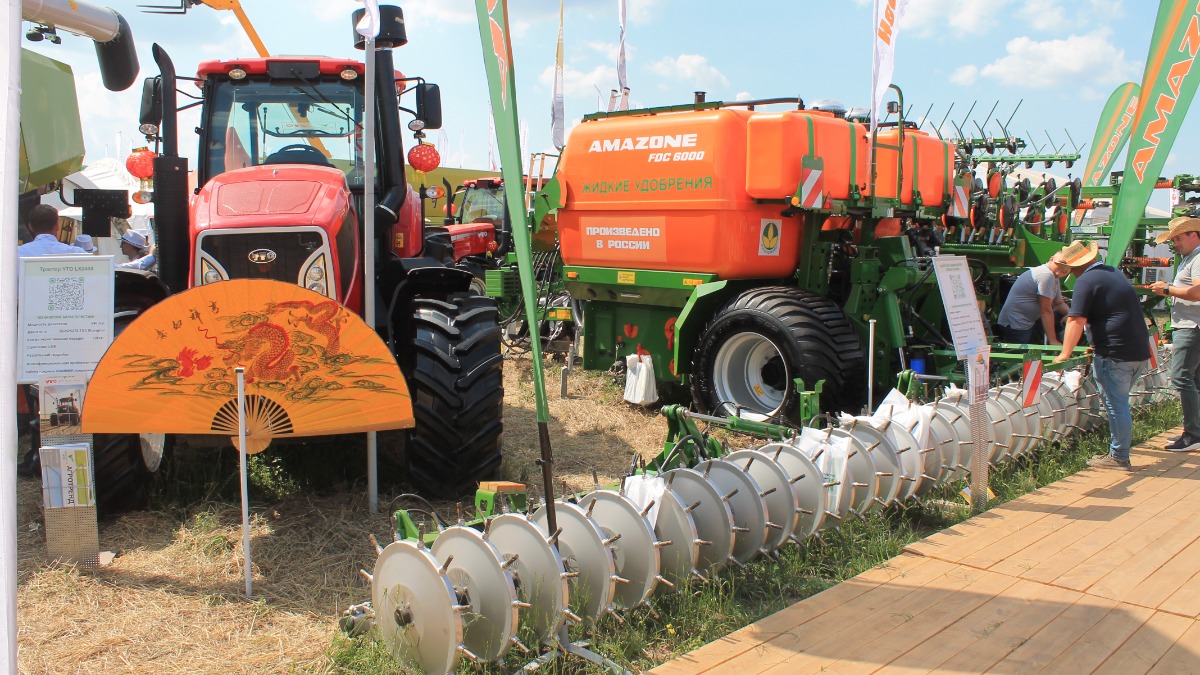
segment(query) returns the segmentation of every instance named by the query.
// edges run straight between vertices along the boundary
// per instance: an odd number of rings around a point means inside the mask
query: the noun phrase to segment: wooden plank
[[[1156,586],[1152,587],[1153,595],[1147,595],[1137,589],[1151,576],[1161,571],[1191,545],[1200,543],[1200,511],[1193,511],[1191,515],[1177,522],[1165,535],[1155,538],[1134,555],[1088,588],[1089,594],[1110,598],[1155,609],[1169,593],[1168,588],[1175,590],[1200,570],[1200,556],[1180,561],[1166,574],[1160,574]]]
[[[1188,629],[1156,664],[1150,672],[1151,674],[1172,675],[1180,673],[1195,673],[1200,672],[1200,621],[1193,621]]]
[[[1185,582],[1163,602],[1159,606],[1159,610],[1196,618],[1200,618],[1200,573],[1198,573]]]
[[[1061,549],[1054,555],[1024,572],[1022,577],[1032,580],[1075,588],[1085,588],[1097,579],[1097,573],[1106,572],[1108,568],[1079,569],[1088,561],[1098,555],[1102,557],[1117,540],[1145,525],[1146,521],[1155,522],[1163,512],[1169,509],[1173,503],[1173,497],[1160,491],[1140,504],[1131,504],[1134,508],[1130,511],[1108,523],[1103,527]]]
[[[1092,672],[1114,652],[1154,614],[1153,610],[1135,606],[1117,603],[1107,615],[1077,638],[1068,648],[1044,666],[1040,671],[1057,675],[1083,675]]]
[[[921,557],[900,555],[858,576],[773,614],[759,621],[659,666],[650,672],[662,674],[705,672],[790,630],[796,629],[808,622],[832,610],[840,609],[860,596],[878,587],[881,583],[911,579],[920,568],[926,565],[941,565],[941,572],[945,573],[944,563]]]
[[[845,639],[833,639],[847,629],[858,625],[880,611],[904,601],[909,594],[920,591],[929,582],[942,579],[947,573],[957,569],[955,565],[927,558],[927,563],[917,568],[905,579],[882,585],[842,605],[835,611],[826,613],[760,644],[751,646],[741,653],[722,662],[713,672],[761,672],[795,655],[815,648],[844,650],[846,645]]]
[[[1194,620],[1163,612],[1155,612],[1147,621],[1094,671],[1098,675],[1127,675],[1131,673],[1143,673],[1149,671],[1186,631],[1194,624]]]
[[[950,588],[933,590],[931,583],[924,592],[911,594],[912,607],[902,614],[899,607],[889,608],[891,620],[853,627],[844,633],[848,640],[853,639],[854,649],[841,649],[835,653],[809,658],[809,654],[789,658],[779,668],[790,668],[791,672],[868,673],[885,666],[899,656],[923,643],[1011,586],[1016,579],[978,569],[962,567],[958,572],[966,582],[952,593]],[[948,573],[947,578],[956,576]]]
[[[1082,595],[1075,592],[1041,585],[1018,579],[1001,594],[989,600],[943,630],[888,663],[888,669],[910,669],[937,670],[966,650],[972,650],[1000,630],[1002,638],[1012,631],[1006,625],[1014,621],[1025,624],[1021,628],[1035,630],[1051,620]],[[981,672],[1004,655],[1000,654],[980,666],[967,668],[975,672]],[[1027,616],[1026,610],[1035,610]]]
[[[1065,589],[1018,580],[1004,597],[1024,600],[1024,604],[1013,604],[1017,611],[1008,616],[998,613],[991,615],[992,622],[975,634],[976,638],[952,657],[939,665],[937,670],[964,672],[984,672],[1030,639],[1046,625],[1064,612],[1080,598],[1080,594]]]
[[[1084,634],[1105,618],[1120,603],[1108,599],[1083,596],[1018,647],[991,667],[992,672],[1015,673],[1037,672],[1069,648]]]

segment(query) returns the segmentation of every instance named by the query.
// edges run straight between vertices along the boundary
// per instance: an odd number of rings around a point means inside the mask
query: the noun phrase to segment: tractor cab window
[[[495,224],[502,225],[505,219],[505,213],[503,187],[472,187],[466,191],[460,211],[463,223],[476,222],[483,220],[489,220]]]
[[[292,80],[226,80],[217,82],[207,112],[207,147],[201,160],[208,170],[206,179],[221,173],[249,166],[268,164],[308,164],[333,167],[345,172],[351,188],[362,188],[362,94],[353,84],[337,78],[324,78],[307,82]]]

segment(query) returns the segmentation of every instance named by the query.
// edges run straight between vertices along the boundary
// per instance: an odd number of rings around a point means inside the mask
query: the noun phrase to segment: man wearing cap
[[[1083,334],[1085,326],[1089,329],[1091,343],[1094,350],[1093,371],[1109,418],[1110,434],[1110,452],[1090,458],[1088,465],[1095,467],[1129,471],[1133,468],[1130,459],[1132,440],[1132,418],[1129,402],[1129,393],[1134,383],[1146,370],[1146,362],[1150,358],[1149,335],[1138,296],[1129,280],[1118,270],[1097,260],[1098,248],[1096,243],[1075,241],[1062,250],[1062,258],[1077,279],[1070,311],[1062,339],[1062,349],[1055,362],[1067,361]]]
[[[1184,434],[1165,447],[1170,451],[1183,452],[1200,449],[1200,391],[1196,385],[1200,380],[1200,254],[1200,217],[1179,217],[1170,221],[1168,231],[1157,236],[1157,243],[1169,242],[1182,259],[1172,283],[1157,281],[1150,286],[1153,293],[1171,298],[1172,352],[1170,363],[1172,383],[1179,392],[1183,418]]]
[[[121,250],[131,261],[119,264],[115,267],[127,269],[149,270],[155,265],[155,255],[150,252],[146,236],[135,230],[129,229],[122,234],[121,241]]]
[[[62,242],[58,239],[60,230],[58,213],[55,208],[47,204],[39,204],[31,209],[28,216],[28,228],[34,236],[33,240],[18,247],[18,257],[33,257],[47,255],[76,254],[83,254],[87,252],[82,249]]]
[[[1027,344],[1034,340],[1039,324],[1049,344],[1061,344],[1056,329],[1057,315],[1064,315],[1070,310],[1062,296],[1060,280],[1069,274],[1070,266],[1062,263],[1060,250],[1045,264],[1028,269],[1020,275],[1012,287],[997,318],[997,337],[1004,342]]]

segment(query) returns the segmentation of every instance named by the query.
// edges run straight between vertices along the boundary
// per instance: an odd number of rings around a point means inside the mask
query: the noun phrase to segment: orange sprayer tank
[[[746,192],[747,121],[754,113],[737,108],[617,117],[586,122],[573,129],[556,173],[566,205],[557,215],[563,262],[570,265],[715,273],[721,278],[764,278],[785,276],[795,269],[800,243],[798,219],[782,219],[779,204],[759,204]]]
[[[877,171],[875,185],[875,196],[882,198],[899,198],[902,204],[913,204],[914,178],[924,206],[941,207],[953,187],[955,150],[953,145],[915,129],[905,129],[904,134],[904,154],[902,184],[897,196],[897,150],[882,146],[899,144],[899,130],[892,128],[879,131],[876,158]]]
[[[866,186],[869,168],[867,133],[863,125],[850,122],[823,111],[793,110],[783,112],[755,113],[747,122],[747,161],[746,190],[750,197],[761,199],[781,199],[794,195],[801,178],[801,162],[803,157],[811,154],[822,158],[824,165],[824,192],[827,197],[840,200],[849,199],[853,185]]]

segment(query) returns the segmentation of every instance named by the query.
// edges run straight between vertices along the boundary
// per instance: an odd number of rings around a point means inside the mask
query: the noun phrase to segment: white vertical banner
[[[627,89],[626,68],[625,39],[626,35],[626,0],[618,0],[619,20],[620,31],[619,46],[617,61],[617,69],[619,89]]]
[[[552,140],[554,147],[560,151],[564,148],[565,144],[564,70],[563,23],[564,13],[563,0],[560,0],[560,10],[557,43],[555,61],[555,70],[552,103],[552,118],[551,122]]]
[[[8,0],[3,9],[5,20],[0,23],[0,41],[5,58],[0,69],[0,91],[4,113],[0,115],[0,309],[7,318],[17,315],[17,238],[21,69],[22,4],[20,0]],[[7,673],[17,674],[17,571],[16,500],[17,482],[15,454],[9,454],[0,464],[0,581],[4,586],[0,604],[0,622],[4,633],[0,640],[0,667]],[[16,406],[16,330],[5,330],[0,340],[0,408],[0,442],[15,448],[17,443]]]
[[[893,76],[895,43],[898,32],[898,24],[904,13],[908,0],[874,0],[873,27],[874,36],[873,45],[871,131],[874,131],[882,117],[883,101]]]
[[[494,172],[499,170],[496,161],[496,135],[495,122],[490,105],[488,117],[489,122],[488,143],[488,160],[489,170]]]

